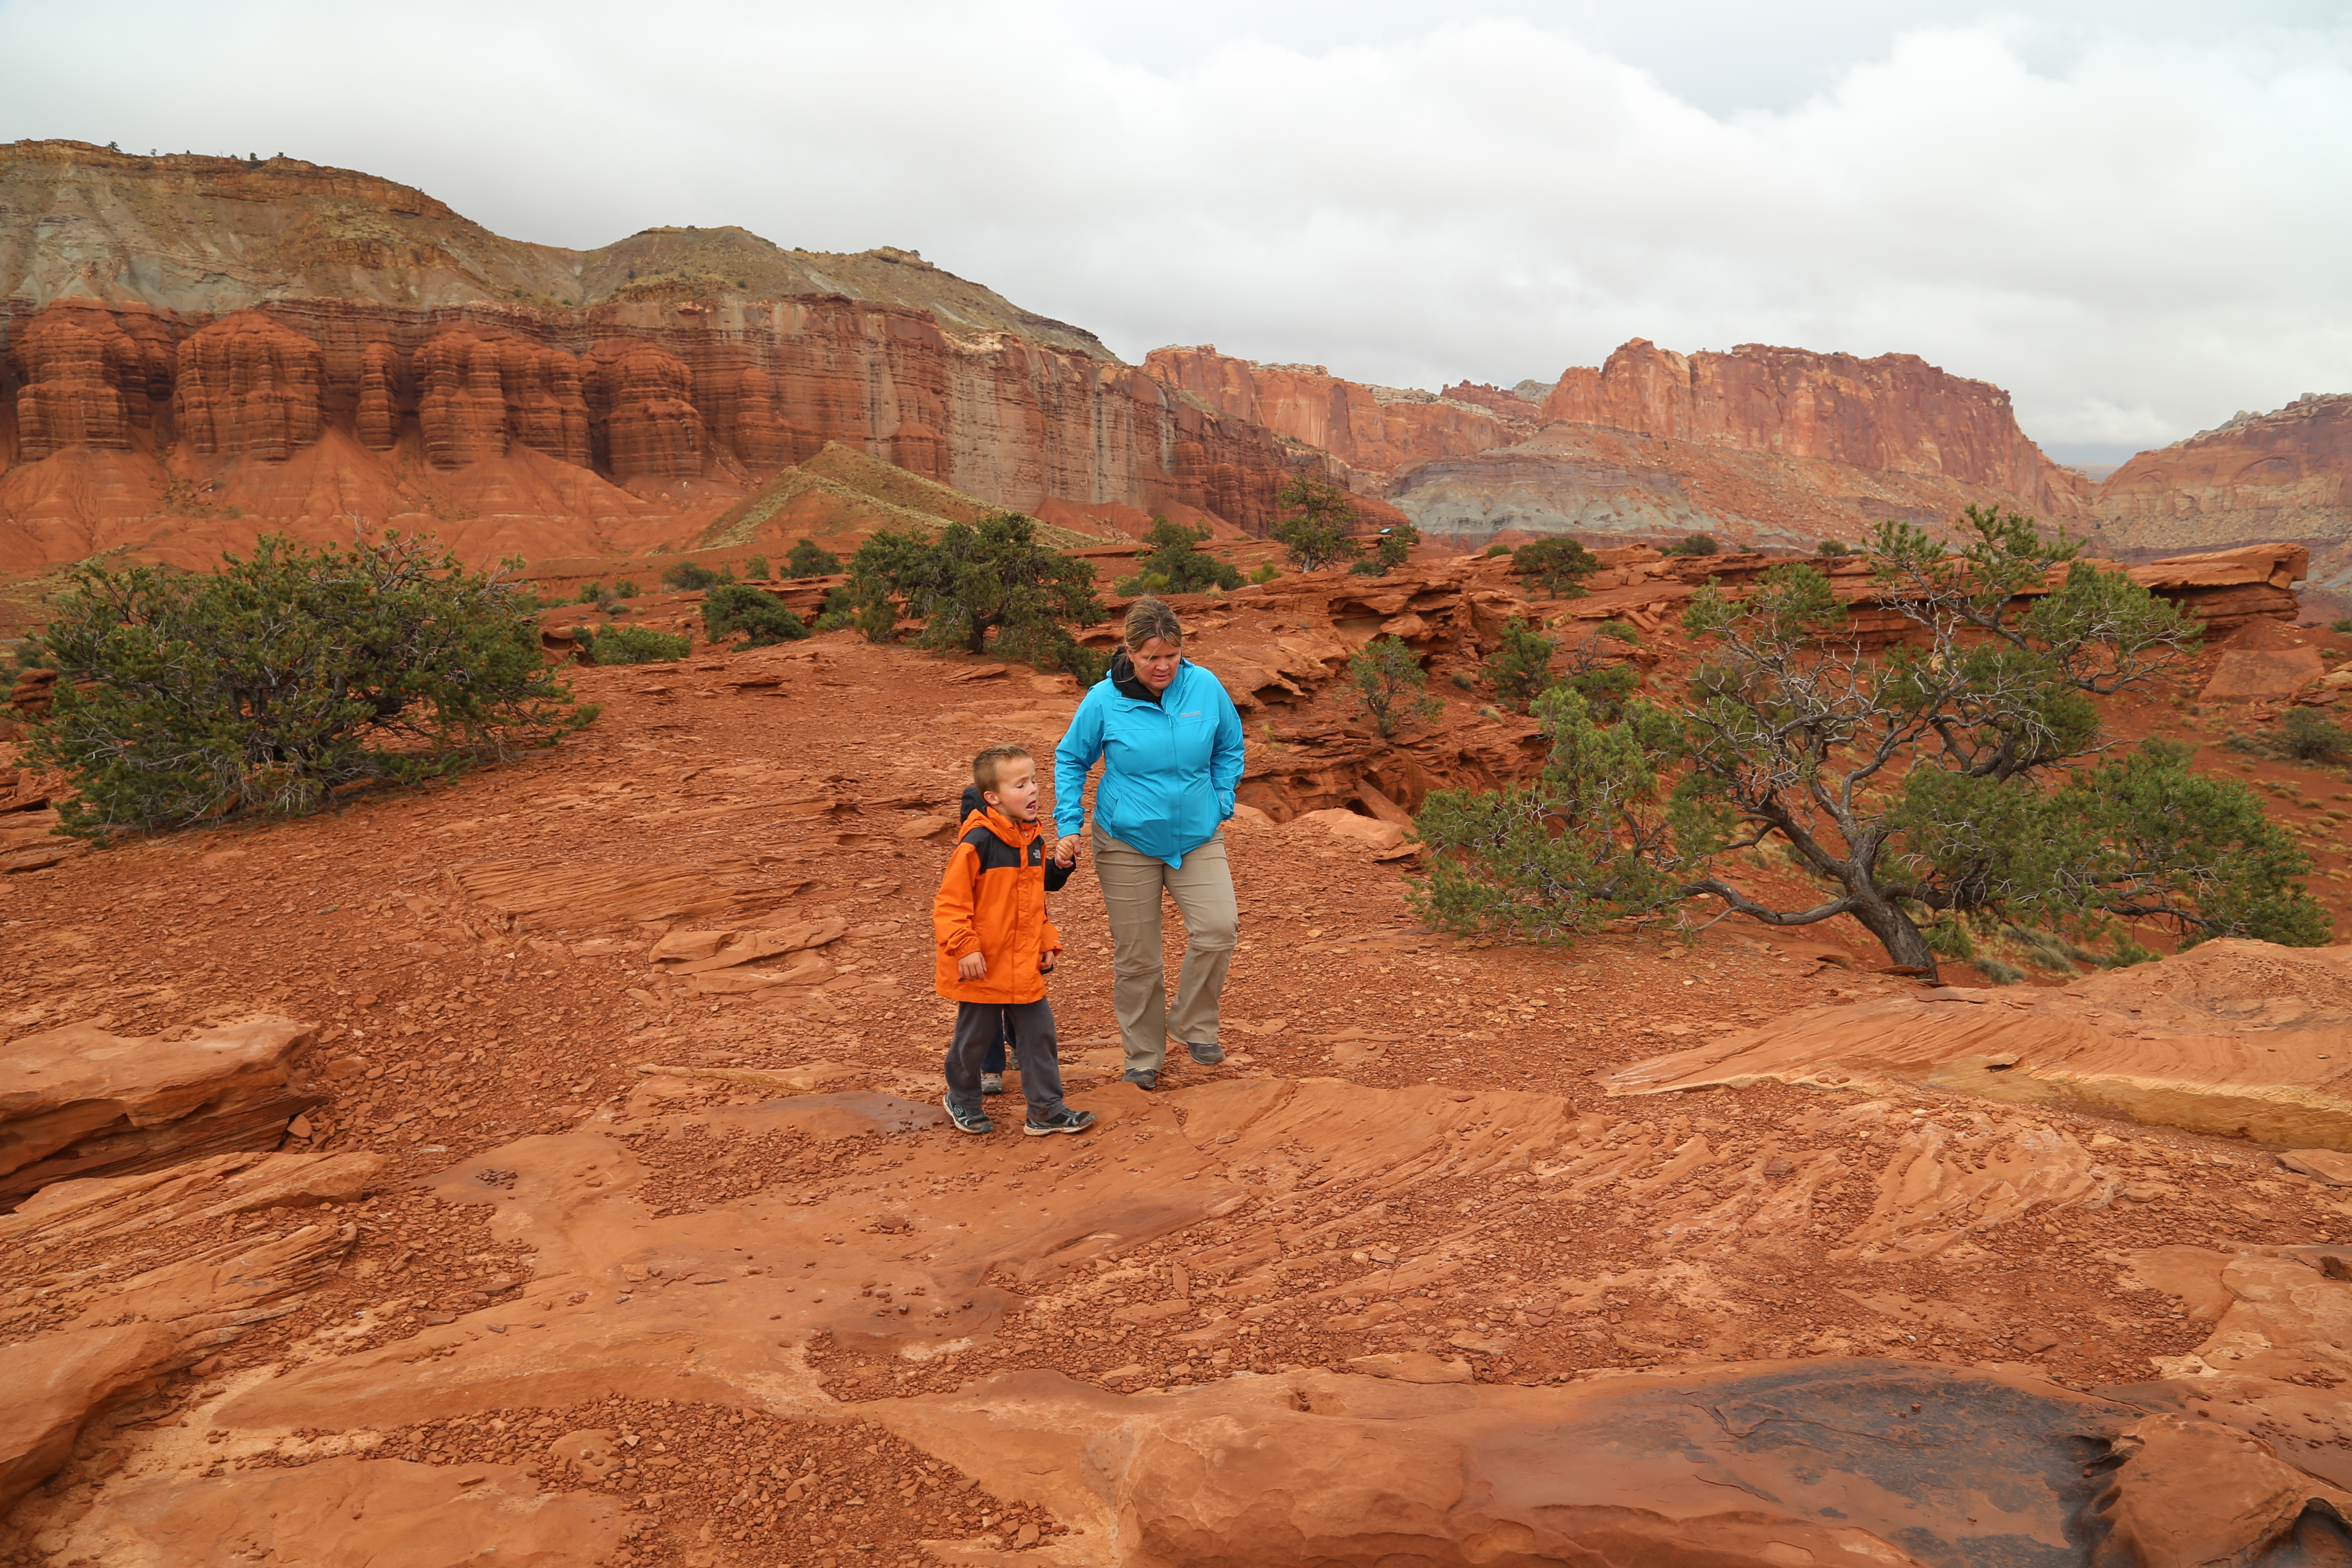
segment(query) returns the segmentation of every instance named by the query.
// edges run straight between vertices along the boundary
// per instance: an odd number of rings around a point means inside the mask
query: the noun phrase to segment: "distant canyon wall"
[[[1541,422],[1595,425],[1685,443],[1842,464],[1876,473],[1936,478],[2000,493],[2026,510],[2071,516],[2088,501],[2092,486],[2050,460],[2018,427],[2008,393],[1991,384],[1952,375],[1911,354],[1891,353],[1866,360],[1849,355],[1752,344],[1724,353],[1677,353],[1636,338],[1616,350],[1601,368],[1573,367],[1565,372],[1541,409]]]
[[[484,466],[527,464],[539,476],[534,494],[490,501],[564,511],[581,505],[582,483],[620,490],[589,510],[618,513],[649,502],[680,512],[738,494],[750,482],[837,441],[983,500],[1032,511],[1047,503],[1197,508],[1248,528],[1264,525],[1286,474],[1328,465],[1252,424],[1198,406],[1141,370],[1006,333],[953,338],[925,311],[821,297],[774,301],[623,301],[575,311],[489,305],[420,310],[356,300],[283,299],[206,320],[118,301],[0,302],[0,506],[18,535],[5,565],[25,570],[29,549],[53,561],[78,559],[98,546],[91,511],[121,521],[155,510],[175,481],[273,516],[413,512],[425,489],[455,493]],[[334,450],[333,481],[289,488],[258,470],[293,461],[324,442]]]
[[[1332,375],[1322,366],[1259,363],[1220,353],[1213,345],[1160,348],[1145,356],[1144,370],[1223,414],[1265,426],[1281,435],[1319,447],[1354,470],[1366,489],[1381,489],[1404,469],[1426,461],[1510,445],[1535,434],[1537,406],[1493,388],[1476,388],[1478,401],[1355,383]]]
[[[2268,414],[2242,414],[2222,426],[2166,447],[2135,455],[2098,488],[2095,508],[2104,547],[2130,559],[2147,559],[2190,548],[2210,549],[2246,542],[2281,541],[2301,543],[2312,551],[2311,578],[2304,589],[2308,618],[2331,619],[2352,613],[2352,395],[2311,395]]]

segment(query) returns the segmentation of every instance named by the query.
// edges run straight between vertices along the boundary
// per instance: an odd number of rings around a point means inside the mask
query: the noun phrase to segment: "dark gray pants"
[[[1064,1097],[1054,1018],[1048,1000],[1012,1005],[959,1003],[953,1038],[944,1064],[950,1099],[960,1111],[976,1112],[982,1110],[981,1079],[984,1057],[1000,1037],[1001,1025],[1009,1026],[1029,1117],[1042,1119],[1063,1109]]]

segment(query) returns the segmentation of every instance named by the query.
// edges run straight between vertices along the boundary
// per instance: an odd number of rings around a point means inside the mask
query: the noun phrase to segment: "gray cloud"
[[[1087,325],[1129,358],[1164,342],[1193,342],[1402,384],[1551,375],[1638,334],[1683,350],[1761,341],[1868,354],[1901,349],[2012,389],[2028,430],[2054,443],[2153,444],[2308,391],[2352,389],[2352,36],[2326,5],[2234,7],[2227,27],[2199,5],[2074,4],[2021,16],[1961,4],[1654,6],[1497,3],[1433,23],[1427,6],[1206,4],[1178,9],[1045,4],[410,5],[391,13],[235,0],[203,6],[0,3],[0,138],[63,135],[162,150],[284,153],[408,180],[505,234],[587,247],[656,223],[742,224],[785,244],[842,250],[899,243],[1041,311]]]

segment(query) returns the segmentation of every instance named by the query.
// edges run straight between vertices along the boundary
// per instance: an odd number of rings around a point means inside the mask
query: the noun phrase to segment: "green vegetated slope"
[[[996,509],[984,501],[843,445],[831,441],[803,464],[789,466],[714,521],[697,540],[697,549],[740,547],[772,536],[783,544],[803,535],[823,540],[854,540],[879,531],[972,521]],[[1105,540],[1039,522],[1037,540],[1060,550],[1099,546]]]

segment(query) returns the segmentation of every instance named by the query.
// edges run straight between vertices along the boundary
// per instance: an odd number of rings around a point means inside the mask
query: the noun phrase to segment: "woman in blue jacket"
[[[1237,935],[1238,914],[1221,826],[1233,814],[1244,759],[1244,731],[1232,700],[1213,675],[1183,658],[1181,625],[1166,603],[1146,596],[1131,605],[1108,675],[1089,690],[1055,752],[1056,863],[1075,865],[1087,776],[1098,759],[1104,766],[1095,799],[1093,847],[1114,947],[1115,1009],[1122,1034],[1127,1081],[1156,1089],[1171,1035],[1185,1044],[1193,1062],[1211,1066],[1224,1059],[1218,1039],[1218,1006]],[[1188,938],[1173,1008],[1166,1005],[1161,914],[1163,888],[1176,903]]]

